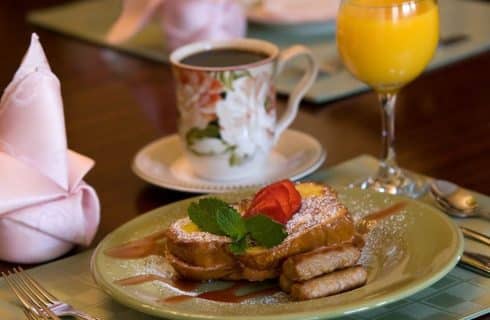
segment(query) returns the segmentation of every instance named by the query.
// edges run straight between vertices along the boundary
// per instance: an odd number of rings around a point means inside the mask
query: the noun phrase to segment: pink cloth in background
[[[96,233],[100,218],[99,200],[93,188],[86,184],[82,179],[93,166],[94,161],[67,148],[62,99],[59,80],[52,72],[37,36],[33,33],[30,46],[12,81],[6,88],[0,101],[0,182],[0,259],[20,263],[35,263],[53,259],[71,249],[75,244],[89,245]]]
[[[128,40],[136,34],[154,18],[158,19],[166,38],[167,49],[171,51],[181,46],[192,42],[204,40],[224,40],[235,38],[244,37],[246,33],[246,16],[243,6],[235,0],[123,0],[122,13],[107,34],[106,39],[109,43],[118,44]]]
[[[161,12],[163,4],[165,0],[123,0],[121,13],[120,15],[107,34],[106,39],[110,44],[118,44],[128,40],[142,29],[156,14]]]
[[[261,14],[262,18],[269,18],[271,22],[288,22],[293,23],[326,21],[336,18],[338,8],[340,4],[340,0],[262,0],[259,8],[255,10]]]
[[[244,37],[246,33],[246,17],[244,9],[240,4],[233,0],[167,0],[163,11],[161,23],[166,35],[167,46],[172,50],[189,43],[204,40],[226,40],[236,38]]]

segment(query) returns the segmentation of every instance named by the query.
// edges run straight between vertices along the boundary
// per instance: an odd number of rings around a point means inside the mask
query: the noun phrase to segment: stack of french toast
[[[328,186],[310,182],[294,184],[287,179],[265,187],[249,199],[244,199],[219,212],[209,209],[213,217],[217,217],[217,225],[209,225],[209,221],[200,221],[193,212],[200,208],[196,206],[189,211],[189,216],[176,221],[166,230],[166,256],[170,263],[182,278],[196,280],[210,280],[214,279],[260,281],[268,279],[279,279],[280,288],[291,295],[294,299],[303,300],[328,296],[364,285],[367,278],[367,271],[358,262],[363,243],[362,238],[356,231],[352,218],[347,209],[339,200],[336,192]],[[233,228],[227,227],[220,232],[219,227],[231,220]],[[239,214],[238,218],[231,214],[228,218],[225,213],[232,209]],[[253,220],[272,220],[262,224],[249,222]],[[252,229],[257,225],[258,230],[244,231],[242,225]],[[244,222],[238,223],[241,218]],[[206,209],[203,202],[202,208]]]

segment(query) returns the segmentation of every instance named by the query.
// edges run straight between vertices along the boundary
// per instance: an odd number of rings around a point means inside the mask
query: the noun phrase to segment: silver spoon
[[[490,220],[490,212],[486,212],[481,209],[476,199],[471,193],[456,185],[450,182],[442,180],[433,180],[430,187],[431,193],[439,205],[450,215],[460,218],[479,217]]]

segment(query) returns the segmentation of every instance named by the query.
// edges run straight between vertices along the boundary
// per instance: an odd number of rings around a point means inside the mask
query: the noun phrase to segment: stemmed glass
[[[406,195],[412,197],[418,197],[427,190],[426,185],[422,180],[418,179],[403,171],[397,165],[394,145],[395,137],[395,106],[397,93],[401,88],[419,75],[425,68],[431,59],[437,47],[439,36],[439,17],[437,0],[343,0],[340,6],[337,21],[337,44],[340,55],[347,68],[355,77],[369,85],[377,92],[382,109],[382,133],[383,153],[377,174],[361,184],[361,188],[371,188],[381,192]]]

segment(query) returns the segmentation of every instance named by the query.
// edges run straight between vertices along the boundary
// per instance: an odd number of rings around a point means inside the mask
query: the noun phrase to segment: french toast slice
[[[324,274],[355,265],[359,258],[361,253],[359,249],[352,245],[336,245],[332,246],[318,248],[314,250],[287,258],[282,267],[282,275],[293,281],[305,281]]]
[[[286,223],[285,228],[288,235],[281,244],[269,249],[258,247],[253,247],[248,249],[245,254],[238,257],[242,263],[255,269],[265,269],[279,267],[285,259],[291,256],[310,251],[320,247],[353,242],[357,236],[356,230],[351,217],[346,207],[340,203],[336,192],[329,186],[310,182],[306,182],[295,185],[302,198],[300,210],[294,214],[290,220]]]
[[[254,270],[261,270],[268,271],[278,269],[284,260],[288,257],[313,250],[320,247],[353,242],[357,234],[351,217],[346,207],[341,204],[336,193],[331,187],[314,183],[300,183],[295,186],[301,196],[301,207],[284,226],[288,236],[278,245],[272,248],[256,247],[248,248],[244,254],[234,256],[229,250],[230,238],[223,236],[218,236],[202,231],[187,218],[180,219],[170,226],[166,233],[167,243],[167,251],[181,261],[194,267],[213,268],[219,266],[233,268],[238,260],[242,266]],[[244,200],[234,206],[243,216],[246,211],[246,204],[251,202]]]
[[[172,255],[178,258],[182,261],[190,265],[206,268],[212,268],[218,266],[225,266],[232,269],[236,263],[236,257],[227,249],[232,240],[225,236],[216,235],[206,232],[200,231],[196,225],[187,217],[178,220],[169,227],[165,232],[166,240],[166,248]]]
[[[318,248],[311,251],[290,257],[286,259],[282,266],[282,271],[279,280],[279,284],[282,290],[286,292],[291,293],[293,285],[297,284],[296,295],[304,295],[303,290],[303,286],[308,286],[307,281],[329,274],[335,273],[334,271],[345,269],[355,266],[360,256],[360,249],[353,244],[345,244]],[[315,290],[316,287],[328,286],[330,288],[334,286],[332,277],[325,280],[320,280],[310,283],[308,289]],[[317,290],[328,293],[333,289],[327,289],[321,288]],[[298,296],[294,298],[302,299]],[[343,277],[339,277],[342,281]]]
[[[296,300],[305,300],[318,298],[328,296],[339,293],[359,287],[365,284],[367,279],[367,271],[361,266],[355,266],[336,271],[302,282],[293,282],[285,277],[281,276],[280,281],[281,290],[282,289],[287,292]]]
[[[239,270],[236,270],[235,266],[222,265],[218,265],[207,267],[197,266],[191,265],[181,260],[167,251],[165,256],[168,261],[172,266],[177,273],[184,279],[197,280],[205,280],[224,279],[231,275],[236,273]]]
[[[279,275],[279,269],[261,270],[257,270],[246,267],[237,262],[234,266],[220,265],[209,267],[194,266],[187,263],[174,256],[167,251],[166,258],[178,274],[185,279],[196,280],[213,280],[217,279],[226,280],[245,280],[253,282],[277,278]]]
[[[294,230],[298,226],[293,223],[290,227],[288,222],[286,229],[288,232],[288,236],[281,244],[269,249],[258,247],[253,247],[247,250],[245,254],[238,257],[241,262],[246,265],[256,269],[263,269],[274,268],[278,266],[288,257],[313,250],[320,247],[352,242],[357,234],[351,218],[345,208],[336,212],[334,217],[320,214],[319,220],[310,225],[304,224],[302,229]],[[293,218],[293,220],[297,214],[299,218],[304,217],[310,217],[310,214],[302,212],[303,207]]]

